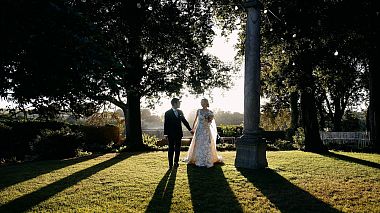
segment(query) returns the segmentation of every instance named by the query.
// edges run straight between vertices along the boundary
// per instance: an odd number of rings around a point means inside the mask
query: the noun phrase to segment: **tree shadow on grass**
[[[133,155],[138,153],[122,153],[110,159],[70,175],[55,182],[45,186],[35,191],[20,197],[5,204],[0,207],[0,212],[22,212],[26,211],[31,208],[48,199],[58,193],[93,175],[100,171],[105,169],[115,164],[124,160]]]
[[[256,187],[260,190],[263,195],[267,198],[282,212],[340,212],[332,207],[332,206],[320,200],[312,195],[308,192],[300,188],[293,184],[283,177],[274,171],[270,169],[249,170],[247,169],[238,168],[238,171],[252,183]]]
[[[216,165],[211,168],[203,168],[197,167],[193,165],[187,165],[187,172],[193,207],[194,212],[243,212],[242,208],[239,203],[236,197],[232,191],[225,177],[220,165]]]
[[[86,156],[73,159],[61,160],[53,160],[33,162],[28,162],[20,164],[15,165],[11,165],[3,167],[0,167],[0,174],[2,174],[0,177],[0,190],[18,183],[32,179],[40,175],[46,174],[53,171],[79,163],[80,163],[97,157],[101,155],[89,155],[91,156]]]
[[[154,194],[146,210],[146,212],[168,212],[170,211],[171,203],[173,196],[173,192],[174,190],[177,171],[177,167],[173,167],[173,169],[167,171],[157,186]]]
[[[356,158],[344,155],[343,155],[336,153],[330,152],[322,155],[328,157],[332,158],[349,162],[354,163],[360,164],[366,166],[378,169],[380,169],[380,164],[373,162]]]

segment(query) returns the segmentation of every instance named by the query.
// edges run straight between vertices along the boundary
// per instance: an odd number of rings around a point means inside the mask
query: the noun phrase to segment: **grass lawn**
[[[181,163],[178,168],[168,172],[166,152],[132,153],[109,154],[57,161],[46,161],[25,163],[0,167],[0,212],[18,212],[22,211],[35,212],[342,212],[380,212],[380,155],[373,154],[334,152],[326,156],[298,151],[267,152],[269,168],[262,170],[250,170],[238,169],[234,167],[235,152],[220,152],[226,163],[209,169],[195,167]]]

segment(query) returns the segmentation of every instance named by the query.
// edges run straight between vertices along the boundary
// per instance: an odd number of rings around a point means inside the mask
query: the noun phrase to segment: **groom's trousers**
[[[169,167],[172,167],[173,165],[173,156],[175,153],[174,159],[174,163],[178,164],[180,155],[181,141],[182,137],[174,136],[168,136],[169,148],[168,153]]]

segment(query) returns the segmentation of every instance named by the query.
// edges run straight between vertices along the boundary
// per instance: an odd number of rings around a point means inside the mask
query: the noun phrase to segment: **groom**
[[[183,136],[182,128],[181,123],[182,122],[191,133],[193,133],[191,128],[188,122],[185,118],[182,111],[180,109],[179,111],[180,103],[179,99],[175,98],[174,97],[171,101],[172,108],[170,110],[166,111],[164,121],[164,134],[166,139],[168,139],[169,145],[168,157],[169,163],[169,168],[170,170],[173,166],[173,156],[175,151],[174,164],[176,166],[178,166],[178,163],[180,154],[181,140]]]

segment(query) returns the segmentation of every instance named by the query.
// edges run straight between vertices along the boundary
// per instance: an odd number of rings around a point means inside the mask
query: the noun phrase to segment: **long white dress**
[[[216,145],[217,131],[216,124],[213,118],[211,122],[206,118],[210,115],[213,115],[211,110],[206,111],[201,109],[197,111],[197,118],[194,127],[195,131],[185,160],[188,164],[194,164],[201,167],[212,167],[216,163],[223,163],[222,157],[217,154]]]

